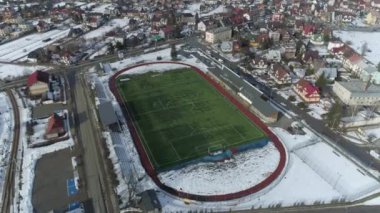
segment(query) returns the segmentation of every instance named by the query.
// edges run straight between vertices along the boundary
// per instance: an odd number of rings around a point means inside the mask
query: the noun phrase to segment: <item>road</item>
[[[114,194],[107,178],[105,166],[99,145],[102,142],[101,137],[95,126],[94,115],[89,94],[86,90],[82,76],[84,74],[79,70],[71,70],[67,75],[70,87],[72,101],[71,101],[74,114],[75,126],[77,138],[83,151],[83,158],[85,169],[85,188],[87,189],[88,195],[92,200],[93,205],[95,212],[105,213],[106,212],[115,212],[115,208],[117,207],[117,202],[115,201]]]

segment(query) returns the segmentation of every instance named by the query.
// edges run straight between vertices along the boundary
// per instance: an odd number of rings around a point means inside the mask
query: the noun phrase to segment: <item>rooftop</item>
[[[364,82],[360,80],[354,79],[356,80],[352,80],[345,82],[344,81],[336,82],[334,83],[339,84],[348,90],[352,93],[352,96],[359,96],[363,97],[368,96],[375,97],[373,96],[380,97],[380,86],[375,85],[373,84],[369,84],[368,88],[366,90],[367,84],[367,82]]]

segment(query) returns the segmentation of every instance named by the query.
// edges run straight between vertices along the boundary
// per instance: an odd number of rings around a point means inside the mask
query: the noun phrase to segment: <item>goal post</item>
[[[225,146],[222,144],[214,144],[216,145],[209,146],[208,149],[208,154],[212,155],[215,154],[220,151],[224,151],[225,150]]]

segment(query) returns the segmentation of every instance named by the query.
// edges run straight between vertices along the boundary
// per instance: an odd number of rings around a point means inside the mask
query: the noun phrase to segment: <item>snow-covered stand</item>
[[[146,172],[160,188],[173,195],[189,199],[201,201],[221,201],[234,199],[246,196],[259,191],[270,185],[274,181],[281,175],[285,167],[287,159],[286,151],[284,146],[273,132],[258,118],[254,115],[232,96],[206,74],[195,66],[180,62],[167,62],[164,61],[160,62],[154,62],[135,65],[121,70],[116,73],[110,78],[109,83],[110,89],[116,98],[120,105],[126,118],[128,127],[142,164],[145,168]],[[279,152],[280,154],[280,159],[277,168],[265,179],[256,185],[241,191],[227,194],[209,195],[202,195],[192,194],[177,190],[162,183],[156,174],[158,174],[149,159],[136,128],[132,120],[127,108],[123,107],[123,100],[116,87],[116,81],[119,75],[133,68],[156,64],[166,64],[175,64],[189,66],[199,74],[206,80],[243,113],[253,122],[265,132],[268,137],[273,143]],[[231,154],[241,152],[249,149],[263,147],[268,143],[268,139],[265,138],[260,140],[231,149]]]

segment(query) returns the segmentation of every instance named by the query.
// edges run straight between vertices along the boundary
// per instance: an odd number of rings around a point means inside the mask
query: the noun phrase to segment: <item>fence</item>
[[[254,115],[232,96],[206,74],[196,67],[182,62],[153,62],[135,65],[119,71],[112,76],[109,81],[109,87],[112,92],[121,106],[121,108],[126,118],[128,127],[130,131],[132,138],[140,157],[141,162],[145,169],[147,174],[150,176],[157,186],[169,193],[176,196],[189,199],[201,201],[222,201],[240,198],[257,192],[263,189],[269,185],[280,176],[286,164],[286,159],[287,157],[285,147],[280,141],[259,118]],[[250,188],[238,192],[219,195],[197,195],[179,191],[162,183],[158,177],[156,171],[151,163],[143,145],[141,139],[131,118],[131,116],[128,110],[124,105],[124,101],[116,88],[116,80],[118,76],[127,71],[134,68],[154,64],[166,64],[177,64],[189,66],[199,74],[206,80],[226,98],[233,104],[253,122],[263,130],[275,145],[280,154],[280,160],[277,167],[265,180]]]

